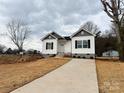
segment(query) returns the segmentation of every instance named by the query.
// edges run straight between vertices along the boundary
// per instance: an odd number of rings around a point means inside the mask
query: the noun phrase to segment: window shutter
[[[52,44],[51,48],[53,49],[53,41]]]
[[[88,40],[88,48],[90,48],[90,40]]]
[[[48,43],[46,43],[46,51],[48,48]]]
[[[77,50],[77,39],[75,42],[75,47]]]

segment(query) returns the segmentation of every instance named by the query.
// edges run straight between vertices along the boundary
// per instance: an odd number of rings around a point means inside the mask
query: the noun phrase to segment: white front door
[[[60,44],[60,48],[59,52],[62,53],[64,53],[64,44]]]

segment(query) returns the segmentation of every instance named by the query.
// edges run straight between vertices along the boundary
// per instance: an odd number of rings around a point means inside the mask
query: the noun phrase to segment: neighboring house
[[[118,57],[119,55],[118,51],[112,50],[108,50],[110,51],[103,52],[102,55],[104,57]]]
[[[90,32],[87,31],[82,29],[79,29],[79,30],[70,36],[61,36],[55,32],[52,32],[48,34],[44,37],[42,39],[43,44],[41,45],[43,45],[42,48],[42,53],[45,55],[56,55],[71,54],[72,57],[83,57],[83,58],[87,57],[94,58],[95,56],[95,35]]]

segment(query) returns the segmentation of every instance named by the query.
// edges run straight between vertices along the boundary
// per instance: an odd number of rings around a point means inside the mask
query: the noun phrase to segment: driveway
[[[85,59],[72,59],[70,62],[53,71],[42,77],[38,79],[37,79],[30,83],[20,88],[19,88],[12,92],[10,93],[99,93],[98,90],[98,86],[96,73],[95,60]]]

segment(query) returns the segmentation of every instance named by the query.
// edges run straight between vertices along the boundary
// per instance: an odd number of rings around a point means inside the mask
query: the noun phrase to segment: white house
[[[118,57],[119,55],[118,51],[114,50],[108,50],[110,51],[103,52],[102,55],[104,57]]]
[[[83,58],[87,57],[94,58],[95,56],[95,35],[90,32],[87,31],[83,29],[79,29],[79,30],[70,36],[64,36],[64,37],[60,35],[55,32],[52,32],[48,34],[44,37],[42,39],[43,46],[42,47],[42,53],[45,55],[56,55],[71,54],[73,58],[74,57],[83,57]]]

